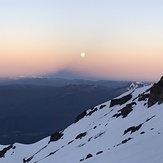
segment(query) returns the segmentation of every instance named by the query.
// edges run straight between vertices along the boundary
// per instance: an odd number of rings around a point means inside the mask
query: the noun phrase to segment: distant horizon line
[[[84,76],[82,77],[83,76],[79,77],[81,76],[77,77],[64,77],[62,76],[60,77],[56,75],[57,76],[39,75],[17,75],[13,76],[0,76],[0,80],[14,80],[29,79],[54,79],[69,80],[80,80],[95,81],[119,81],[124,82],[122,81],[127,82],[127,81],[130,82],[145,82],[154,83],[154,81],[144,80],[140,80],[124,79],[117,79],[107,78],[109,79],[103,78],[97,78]]]

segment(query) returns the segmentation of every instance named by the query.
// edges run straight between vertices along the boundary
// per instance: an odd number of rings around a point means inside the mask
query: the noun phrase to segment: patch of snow
[[[67,162],[76,163],[104,163],[108,162],[115,163],[138,163],[152,163],[156,162],[158,163],[162,163],[163,159],[162,151],[163,133],[163,129],[162,125],[163,119],[163,112],[162,105],[156,104],[149,108],[145,105],[147,102],[146,100],[142,101],[138,101],[139,94],[141,94],[150,88],[152,86],[147,86],[136,89],[135,92],[131,90],[122,95],[116,98],[120,98],[132,92],[132,98],[123,105],[117,105],[110,108],[110,101],[109,101],[98,106],[94,107],[98,109],[89,116],[87,115],[76,123],[74,123],[68,127],[63,131],[63,136],[57,141],[49,143],[50,137],[48,137],[40,141],[30,145],[14,144],[14,148],[7,151],[4,158],[0,158],[0,162],[5,163],[9,163],[13,162],[20,163],[28,159],[28,163],[53,163],[54,161],[58,163],[63,163]],[[122,116],[114,117],[115,114],[120,112],[120,110],[128,104],[132,103],[133,101],[137,104],[132,106],[132,112],[127,115],[124,119]],[[140,125],[141,123],[142,125],[139,129],[133,132],[128,132],[124,135],[124,131],[131,128],[131,127]],[[0,146],[1,150],[7,146]],[[88,110],[87,113],[88,113],[92,110]],[[83,135],[80,137],[79,135]]]

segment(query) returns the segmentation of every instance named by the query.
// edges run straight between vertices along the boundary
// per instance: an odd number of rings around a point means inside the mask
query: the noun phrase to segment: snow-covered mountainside
[[[68,127],[64,130],[54,134],[34,144],[26,145],[16,143],[8,146],[0,146],[0,162],[3,163],[64,163],[68,162],[71,163],[136,163],[163,163],[163,128],[162,124],[163,120],[163,77],[157,84],[132,90],[116,98],[86,111],[77,116],[77,117],[73,124]]]

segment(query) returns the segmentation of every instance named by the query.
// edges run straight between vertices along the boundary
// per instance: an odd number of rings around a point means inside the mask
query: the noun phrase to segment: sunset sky
[[[73,72],[80,75],[104,79],[139,80],[144,80],[157,81],[163,74],[163,0],[0,0],[0,77],[5,76],[19,76],[42,75],[50,73],[56,73],[64,70]],[[81,53],[85,53],[85,57],[81,57]]]

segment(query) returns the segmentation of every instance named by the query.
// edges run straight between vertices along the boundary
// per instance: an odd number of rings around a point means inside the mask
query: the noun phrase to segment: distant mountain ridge
[[[159,82],[153,85],[141,87],[134,90],[131,90],[109,101],[94,107],[79,114],[74,121],[74,123],[63,130],[55,133],[48,137],[34,144],[26,145],[16,143],[8,146],[0,146],[0,161],[6,163],[10,162],[25,163],[53,163],[54,161],[58,163],[72,162],[77,163],[105,163],[109,162],[114,163],[138,163],[155,163],[153,162],[162,163],[163,159],[162,151],[163,152],[162,142],[163,140],[162,134],[163,134],[162,122],[163,116],[163,108],[162,110],[163,102],[163,76]]]
[[[117,88],[117,86],[120,87],[122,87],[130,84],[134,82],[130,81],[125,81],[107,80],[96,80],[78,79],[69,79],[63,78],[45,77],[21,77],[19,78],[1,78],[0,81],[0,85],[30,85],[47,86],[64,86],[72,84],[76,85],[81,84],[94,85],[96,86],[101,85],[109,87],[113,87]],[[150,84],[150,82],[141,82],[144,84]]]
[[[0,81],[0,85],[21,85],[19,84],[26,85],[32,85],[49,86],[65,86],[71,84],[79,84],[96,85],[102,85],[111,87],[115,87],[119,84],[122,84],[119,86],[123,86],[128,84],[132,82],[128,81],[118,81],[104,80],[92,81],[94,80],[77,79],[70,79],[60,78],[56,78],[46,77],[48,78],[42,77],[30,77],[26,78],[26,77],[24,78],[18,78],[12,79],[8,78],[2,79]]]

